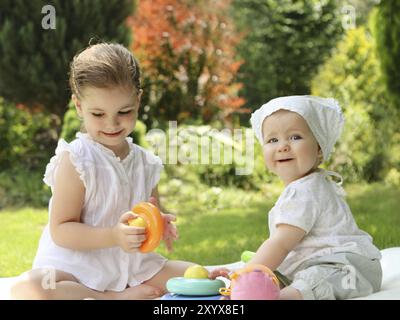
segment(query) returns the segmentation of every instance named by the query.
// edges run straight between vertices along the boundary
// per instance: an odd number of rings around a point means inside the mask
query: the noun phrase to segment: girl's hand
[[[222,268],[219,268],[215,269],[210,272],[209,277],[210,279],[214,279],[218,277],[219,276],[221,276],[229,279],[230,270],[226,268],[220,267]]]
[[[164,238],[162,238],[166,245],[168,252],[172,252],[173,250],[173,241],[177,240],[178,238],[178,232],[176,226],[172,222],[176,221],[176,219],[175,215],[162,213],[160,209],[160,212],[164,222],[163,237]],[[149,202],[158,207],[159,209],[159,206],[156,198],[154,197],[150,197]]]
[[[125,252],[130,253],[138,252],[138,250],[142,243],[145,239],[145,228],[141,227],[129,226],[127,221],[138,216],[131,211],[127,211],[120,218],[119,222],[112,229],[112,234],[114,242],[117,246],[121,247]]]
[[[166,245],[168,252],[172,252],[173,250],[173,242],[178,239],[178,232],[176,226],[171,222],[176,221],[176,217],[174,215],[161,213],[164,222],[163,239]]]

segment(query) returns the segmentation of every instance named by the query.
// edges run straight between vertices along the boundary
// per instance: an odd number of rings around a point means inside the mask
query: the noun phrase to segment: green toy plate
[[[183,295],[204,296],[215,295],[219,294],[219,289],[225,287],[225,283],[221,280],[217,279],[213,280],[207,279],[196,279],[180,277],[176,277],[168,280],[166,284],[167,290],[172,293]]]

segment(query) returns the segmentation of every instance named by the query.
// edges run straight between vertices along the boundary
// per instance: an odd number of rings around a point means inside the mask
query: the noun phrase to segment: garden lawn
[[[268,197],[259,193],[228,188],[223,190],[216,188],[202,189],[198,187],[187,186],[179,192],[162,199],[168,210],[177,214],[177,223],[180,235],[179,241],[175,243],[175,249],[173,253],[168,253],[162,244],[157,251],[171,259],[189,260],[204,265],[222,264],[238,261],[243,250],[255,250],[268,235],[267,230],[267,212],[272,206],[277,197],[278,192],[274,192],[272,196]],[[397,211],[400,206],[400,189],[378,184],[358,184],[345,187],[349,202],[358,225],[373,236],[375,244],[381,249],[389,247],[400,246],[400,216]],[[0,277],[15,276],[30,268],[35,254],[40,235],[47,221],[47,209],[24,209],[5,209],[0,212]]]
[[[47,222],[47,209],[41,209],[24,208],[20,209],[9,209],[0,211],[0,277],[15,276],[30,268],[36,251],[39,239],[43,229]]]

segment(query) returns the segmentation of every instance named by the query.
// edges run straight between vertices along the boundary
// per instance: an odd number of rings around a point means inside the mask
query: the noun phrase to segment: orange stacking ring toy
[[[146,235],[146,240],[144,241],[139,249],[140,252],[145,253],[150,252],[156,248],[159,244],[162,238],[164,225],[159,209],[151,203],[147,202],[141,202],[133,207],[131,211],[140,217],[145,220],[146,224],[147,224],[145,233]]]

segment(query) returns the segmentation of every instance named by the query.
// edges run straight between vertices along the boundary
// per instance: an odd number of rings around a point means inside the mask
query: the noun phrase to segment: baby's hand
[[[218,277],[219,276],[221,276],[229,279],[230,270],[226,268],[220,267],[222,268],[219,268],[215,269],[210,272],[209,277],[210,279],[214,279]]]
[[[120,218],[119,223],[113,227],[112,232],[115,244],[122,248],[125,252],[130,253],[138,252],[138,250],[142,243],[145,239],[145,228],[141,227],[129,226],[127,221],[138,216],[131,211],[127,211]]]

